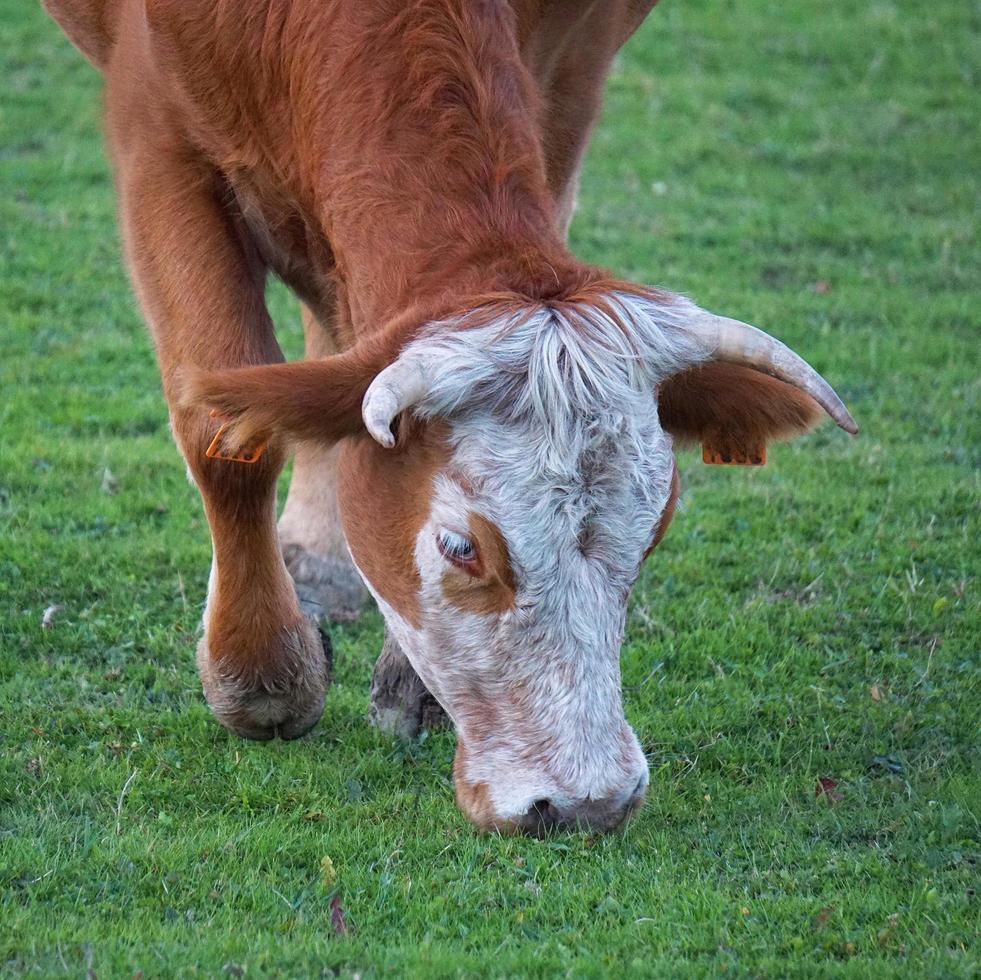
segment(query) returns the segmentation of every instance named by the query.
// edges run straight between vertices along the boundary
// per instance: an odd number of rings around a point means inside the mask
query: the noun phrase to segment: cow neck
[[[465,304],[465,297],[507,292],[542,298],[566,291],[582,274],[557,233],[554,204],[548,189],[534,85],[522,63],[507,5],[444,2],[415,4],[410,15],[374,17],[366,3],[346,26],[349,33],[331,49],[334,84],[319,100],[318,133],[313,146],[328,148],[317,162],[317,206],[356,335],[371,330],[412,306],[429,305],[434,312]]]

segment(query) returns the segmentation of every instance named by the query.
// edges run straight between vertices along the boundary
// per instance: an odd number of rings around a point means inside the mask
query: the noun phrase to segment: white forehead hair
[[[475,410],[503,420],[532,423],[544,440],[538,460],[554,476],[574,479],[588,444],[614,432],[626,436],[640,396],[653,405],[658,381],[698,362],[704,355],[684,327],[699,311],[685,298],[671,295],[660,301],[654,295],[612,292],[596,303],[566,303],[504,312],[481,327],[458,329],[452,319],[434,324],[404,352],[425,359],[429,381],[427,393],[414,410],[423,417],[459,417]]]
[[[626,596],[671,490],[673,466],[670,438],[661,430],[655,398],[658,380],[698,360],[688,333],[679,327],[696,309],[681,297],[662,304],[645,295],[611,292],[592,305],[563,304],[505,313],[482,326],[455,331],[442,324],[407,353],[427,358],[428,391],[416,412],[448,419],[453,461],[473,488],[462,495],[445,474],[433,488],[431,521],[457,527],[471,508],[495,522],[505,537],[519,584],[519,603],[537,622],[540,637],[554,647],[614,655],[618,649]]]

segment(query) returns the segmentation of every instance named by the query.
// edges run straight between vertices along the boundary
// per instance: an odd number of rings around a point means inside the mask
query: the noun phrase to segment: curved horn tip
[[[858,424],[839,397],[829,386],[831,396],[827,401],[817,400],[822,406],[838,427],[852,435],[858,434],[859,429]]]
[[[814,399],[843,430],[853,435],[858,433],[858,426],[840,398],[827,381],[797,353],[769,334],[749,324],[702,310],[691,326],[696,336],[701,337],[707,348],[707,357],[747,367],[772,376],[799,389]]]
[[[828,385],[826,394],[812,391],[806,391],[824,410],[837,426],[849,434],[854,435],[858,433],[859,427],[851,414],[837,395]]]
[[[385,448],[391,449],[395,446],[396,440],[391,430],[391,423],[400,410],[397,397],[391,392],[384,388],[374,391],[369,388],[362,406],[362,416],[366,429],[375,441]]]
[[[372,438],[384,448],[389,449],[394,448],[396,441],[394,436],[391,431],[387,426],[385,422],[375,421],[366,424],[367,429]]]

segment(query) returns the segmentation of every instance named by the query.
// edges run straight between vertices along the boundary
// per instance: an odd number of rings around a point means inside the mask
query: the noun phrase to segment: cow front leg
[[[439,703],[428,690],[391,634],[386,629],[383,647],[373,672],[369,714],[370,721],[382,731],[409,740],[416,738],[422,730],[433,730],[448,726],[449,720]]]
[[[301,604],[308,615],[316,619],[324,616],[336,622],[351,622],[360,615],[368,599],[368,593],[350,557],[341,525],[336,495],[338,446],[322,446],[307,442],[297,446],[287,500],[278,525],[285,561],[294,581]],[[305,341],[305,356],[309,359],[322,358],[338,352],[327,325],[322,324],[305,305],[302,310]],[[324,315],[333,315],[329,309]]]
[[[263,298],[265,270],[235,212],[227,206],[228,188],[191,149],[156,133],[136,130],[131,114],[119,126],[110,111],[108,124],[115,151],[125,245],[134,283],[155,341],[174,434],[187,463],[189,474],[200,491],[211,532],[213,557],[202,639],[196,655],[205,694],[219,722],[249,739],[294,738],[309,730],[321,716],[330,668],[319,630],[303,615],[282,557],[275,522],[277,477],[285,460],[285,449],[274,444],[253,464],[206,458],[206,451],[219,423],[200,410],[181,407],[181,372],[190,367],[213,369],[283,360]]]
[[[330,678],[331,650],[329,640],[302,611],[281,554],[275,523],[275,479],[283,460],[273,456],[263,471],[238,472],[227,468],[243,465],[227,462],[215,466],[190,466],[203,498],[212,536],[213,560],[204,623],[204,634],[197,648],[197,662],[204,692],[213,713],[224,726],[249,739],[296,738],[308,731],[320,719]],[[204,440],[175,423],[179,441],[190,457],[191,446],[203,451]]]

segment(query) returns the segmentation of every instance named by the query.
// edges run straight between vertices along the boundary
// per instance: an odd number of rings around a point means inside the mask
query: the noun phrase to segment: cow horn
[[[362,404],[362,416],[368,432],[378,443],[386,448],[393,448],[396,440],[391,427],[394,420],[400,413],[414,405],[426,394],[429,384],[429,378],[422,362],[416,357],[401,356],[381,371],[372,382],[365,394]]]
[[[806,361],[785,345],[761,330],[737,320],[708,313],[703,313],[687,327],[708,349],[708,359],[744,366],[769,375],[802,391],[814,399],[842,429],[852,434],[858,432],[858,426],[835,391]]]

